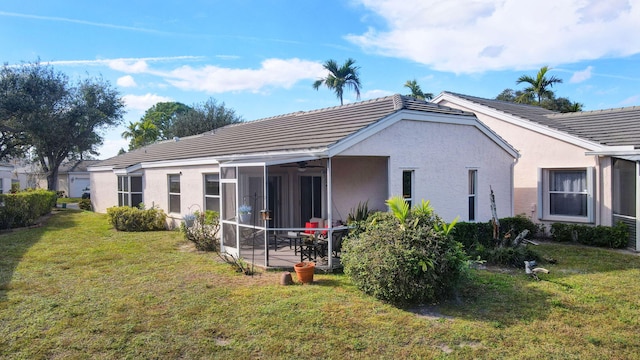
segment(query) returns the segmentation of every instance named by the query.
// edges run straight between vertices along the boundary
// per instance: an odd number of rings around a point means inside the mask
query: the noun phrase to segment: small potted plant
[[[243,204],[239,206],[238,211],[241,223],[249,223],[252,209],[251,205]]]

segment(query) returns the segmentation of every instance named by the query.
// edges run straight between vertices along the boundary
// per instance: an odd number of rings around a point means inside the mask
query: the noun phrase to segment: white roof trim
[[[335,145],[330,147],[328,155],[330,157],[337,155],[358,143],[402,120],[421,121],[435,123],[442,123],[459,125],[474,126],[498,145],[501,147],[515,159],[520,157],[519,153],[509,144],[490,129],[473,115],[464,115],[448,114],[408,110],[405,109],[394,113],[381,120],[354,134],[341,140]]]
[[[536,132],[592,151],[603,150],[607,146],[581,138],[553,128],[539,124],[533,121],[511,114],[503,112],[499,110],[464,99],[449,93],[444,92],[437,95],[431,102],[438,103],[441,101],[447,101],[461,105],[475,112],[483,113],[498,119],[517,126],[523,127]]]

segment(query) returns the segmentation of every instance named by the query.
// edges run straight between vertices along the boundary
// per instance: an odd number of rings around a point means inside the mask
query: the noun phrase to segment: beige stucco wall
[[[117,177],[112,170],[107,171],[91,172],[90,175],[90,186],[92,207],[95,212],[102,213],[106,213],[107,208],[118,205],[117,188]]]
[[[387,180],[388,168],[387,170],[388,157],[374,157],[363,156],[359,157],[336,157],[332,159],[332,173],[333,177],[332,186],[333,213],[332,214],[334,220],[339,219],[346,223],[348,214],[360,203],[367,202],[369,209],[374,210],[386,210],[385,200],[389,197]]]
[[[598,168],[598,161],[596,157],[584,155],[587,149],[517,125],[512,124],[482,113],[475,112],[478,119],[488,126],[518,150],[521,156],[514,170],[514,214],[525,214],[533,220],[538,222],[538,168],[545,168],[549,169],[558,168],[577,168],[596,167],[595,192],[594,197],[596,201],[594,208],[596,212],[594,218],[597,224],[609,225],[611,221],[611,212],[610,195],[606,198],[602,198],[602,190],[606,188],[608,181],[602,182],[602,173]],[[471,109],[448,101],[441,101],[441,105],[473,112]]]
[[[182,214],[189,213],[198,210],[202,210],[204,202],[203,174],[219,172],[217,164],[202,166],[188,166],[144,169],[135,173],[143,175],[143,201],[146,207],[156,206],[165,211],[170,219],[170,225],[177,225],[182,218]],[[91,195],[94,211],[104,213],[107,208],[118,205],[117,190],[117,175],[112,171],[104,171],[100,172],[91,172]],[[180,201],[181,207],[181,213],[170,213],[168,207],[168,174],[180,174],[181,197]]]
[[[513,157],[478,129],[473,126],[403,120],[376,134],[348,149],[341,154],[347,156],[370,155],[389,156],[389,177],[388,192],[389,196],[402,195],[402,171],[407,170],[414,170],[414,203],[429,199],[436,212],[448,222],[459,216],[461,221],[468,221],[468,173],[470,169],[478,169],[477,221],[487,221],[491,218],[490,203],[490,185],[494,190],[499,217],[511,216],[512,201],[511,172]]]

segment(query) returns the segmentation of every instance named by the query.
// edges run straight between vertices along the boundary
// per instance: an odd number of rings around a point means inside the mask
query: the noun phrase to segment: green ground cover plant
[[[453,358],[458,359],[629,359],[638,357],[640,318],[640,258],[622,251],[563,244],[544,244],[535,248],[546,257],[558,259],[558,264],[545,265],[552,273],[541,275],[542,281],[534,281],[520,269],[498,268],[471,271],[471,279],[454,298],[436,305],[393,306],[361,293],[343,274],[316,274],[313,285],[278,286],[281,272],[263,272],[250,277],[236,272],[213,253],[196,251],[179,231],[117,232],[109,225],[106,215],[76,210],[56,211],[44,226],[0,235],[0,358],[33,359],[194,358],[227,359],[267,358],[272,359],[328,358],[423,359]]]

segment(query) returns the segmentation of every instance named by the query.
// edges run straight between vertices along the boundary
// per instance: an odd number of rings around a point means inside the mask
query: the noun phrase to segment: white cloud
[[[144,95],[124,95],[123,98],[127,108],[130,110],[141,111],[145,111],[155,104],[159,102],[170,102],[174,100],[169,97],[161,96],[154,94],[148,93]]]
[[[635,105],[639,103],[640,103],[640,95],[633,95],[621,101],[620,103],[622,106],[626,106]]]
[[[410,6],[394,0],[358,0],[361,4],[385,20],[388,26],[384,29],[370,28],[365,34],[348,34],[347,39],[368,51],[392,57],[400,57],[431,66],[436,70],[460,73],[471,73],[492,70],[536,68],[542,65],[555,65],[599,58],[605,56],[626,56],[640,52],[640,37],[628,35],[640,32],[640,5],[638,1],[620,0],[607,1],[593,0],[569,0],[565,1],[549,0],[530,1],[514,0],[456,0],[446,1],[426,0],[414,3]]]
[[[106,159],[111,157],[116,156],[121,148],[126,150],[128,149],[129,141],[121,138],[115,138],[115,137],[111,139],[106,138],[103,143],[98,149],[99,157],[101,159]]]
[[[209,93],[219,93],[231,91],[245,91],[258,92],[270,87],[289,88],[299,81],[305,79],[315,79],[323,76],[326,72],[320,63],[293,58],[295,59],[268,59],[262,62],[261,67],[257,69],[242,69],[226,68],[210,65],[197,68],[189,66],[183,66],[168,72],[158,74],[175,87],[185,90],[203,91]]]
[[[119,59],[109,60],[108,65],[111,69],[127,73],[143,73],[148,72],[148,63],[144,60],[133,60]]]
[[[579,71],[577,71],[574,73],[569,81],[571,83],[579,83],[588,80],[592,75],[593,66],[588,66],[585,70]]]
[[[383,97],[393,95],[394,93],[389,91],[376,89],[377,90],[370,90],[365,92],[361,94],[361,98],[364,99],[371,99]]]
[[[137,85],[134,78],[130,75],[126,75],[117,79],[117,85],[123,87],[136,87]]]

